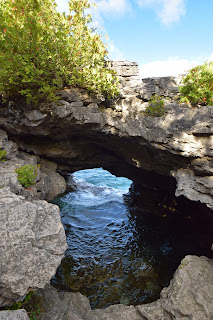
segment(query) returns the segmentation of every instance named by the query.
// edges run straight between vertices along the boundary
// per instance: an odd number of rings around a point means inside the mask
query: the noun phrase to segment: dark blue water
[[[157,218],[155,219],[146,212],[142,212],[137,208],[131,208],[125,204],[123,195],[127,193],[132,182],[125,178],[118,178],[103,169],[86,170],[77,172],[72,175],[77,185],[77,191],[69,193],[55,200],[61,209],[61,216],[67,238],[68,248],[65,257],[52,282],[58,289],[69,291],[78,291],[88,296],[92,308],[102,308],[115,303],[131,304],[135,305],[152,301],[157,299],[162,288],[168,284],[181,260],[184,256],[194,250],[194,242],[190,239],[185,239],[174,232],[168,232],[169,227]]]

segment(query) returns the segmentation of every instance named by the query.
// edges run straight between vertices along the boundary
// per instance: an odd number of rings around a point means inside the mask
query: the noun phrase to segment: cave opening
[[[62,221],[66,233],[68,248],[61,264],[51,282],[58,289],[64,291],[80,292],[89,298],[92,309],[104,308],[110,305],[119,303],[127,305],[135,305],[152,302],[158,298],[162,288],[168,285],[181,260],[188,254],[211,256],[210,245],[212,231],[209,227],[209,216],[199,204],[193,204],[184,198],[176,199],[167,193],[155,188],[143,187],[124,177],[117,177],[102,168],[95,168],[77,171],[69,176],[68,184],[72,186],[73,191],[69,192],[54,200],[60,207]],[[201,210],[203,214],[200,220]]]

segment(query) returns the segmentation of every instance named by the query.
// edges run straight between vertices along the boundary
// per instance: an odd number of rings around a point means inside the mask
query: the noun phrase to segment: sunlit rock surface
[[[25,310],[21,309],[23,310],[6,311],[0,311],[0,320],[29,320],[29,318]]]
[[[38,171],[36,184],[27,189],[21,186],[17,179],[16,168],[28,164],[38,165],[38,159],[34,156],[24,153],[19,153],[18,149],[16,144],[9,140],[5,131],[0,130],[0,147],[7,151],[6,160],[0,162],[0,236],[1,240],[0,249],[0,306],[12,304],[16,299],[21,300],[29,290],[34,289],[41,288],[50,281],[60,263],[66,249],[67,248],[65,234],[60,218],[60,212],[58,207],[38,199],[46,199],[54,197],[60,193],[65,191],[66,186],[64,178],[55,172],[56,168],[56,164],[47,165],[45,161],[40,161],[41,167]],[[9,318],[0,318],[1,319],[11,319]],[[44,172],[41,171],[44,166]],[[13,319],[17,319],[15,315]]]
[[[146,319],[150,320],[165,319],[165,320],[176,319],[208,320],[213,319],[213,306],[212,302],[213,296],[213,261],[205,257],[188,256],[183,259],[172,280],[169,287],[162,290],[160,299],[150,304],[139,306],[137,308],[141,315]]]
[[[40,200],[30,202],[25,200],[23,196],[18,196],[11,192],[9,188],[2,188],[0,191],[0,208],[1,216],[0,233],[1,237],[0,254],[1,258],[0,265],[0,306],[8,305],[12,303],[17,299],[22,299],[29,289],[41,288],[50,281],[62,259],[67,246],[66,245],[65,235],[63,227],[61,223],[59,208],[55,205]]]

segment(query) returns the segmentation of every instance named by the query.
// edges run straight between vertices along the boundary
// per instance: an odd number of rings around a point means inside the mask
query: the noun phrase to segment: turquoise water
[[[55,200],[61,209],[61,216],[66,234],[68,246],[65,257],[55,276],[52,280],[52,284],[60,290],[80,292],[88,296],[92,308],[103,308],[116,303],[131,304],[135,305],[156,300],[162,288],[168,284],[181,260],[186,254],[195,253],[194,242],[189,238],[185,239],[159,218],[155,218],[147,212],[135,207],[131,207],[124,202],[124,194],[128,193],[129,188],[132,182],[126,178],[117,178],[99,167],[98,169],[79,171],[72,175],[77,186],[77,191],[69,193]]]

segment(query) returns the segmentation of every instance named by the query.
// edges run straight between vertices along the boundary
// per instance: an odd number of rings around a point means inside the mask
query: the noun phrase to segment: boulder
[[[23,309],[19,309],[21,310],[7,311],[0,311],[0,320],[29,320],[29,318],[25,310]]]
[[[57,168],[57,164],[53,162],[41,159],[40,158],[40,163],[41,167],[40,168],[42,173],[46,174],[49,177],[50,183],[49,189],[46,196],[46,200],[50,201],[57,197],[58,195],[63,194],[66,190],[66,182],[64,178],[60,174],[56,172]]]
[[[186,256],[182,261],[173,278],[168,288],[162,290],[160,299],[150,304],[138,306],[137,309],[146,320],[159,320],[163,319],[168,320],[174,319],[181,320],[179,319],[190,320],[212,320],[213,318],[213,260],[204,257],[190,256]]]
[[[0,234],[1,239],[0,252],[1,259],[0,264],[0,306],[11,305],[14,301],[23,299],[27,292],[39,288],[43,288],[45,284],[49,282],[59,265],[67,247],[64,230],[60,218],[60,212],[57,206],[40,200],[29,202],[23,197],[12,193],[9,188],[4,187],[0,189],[0,211],[1,215]]]

